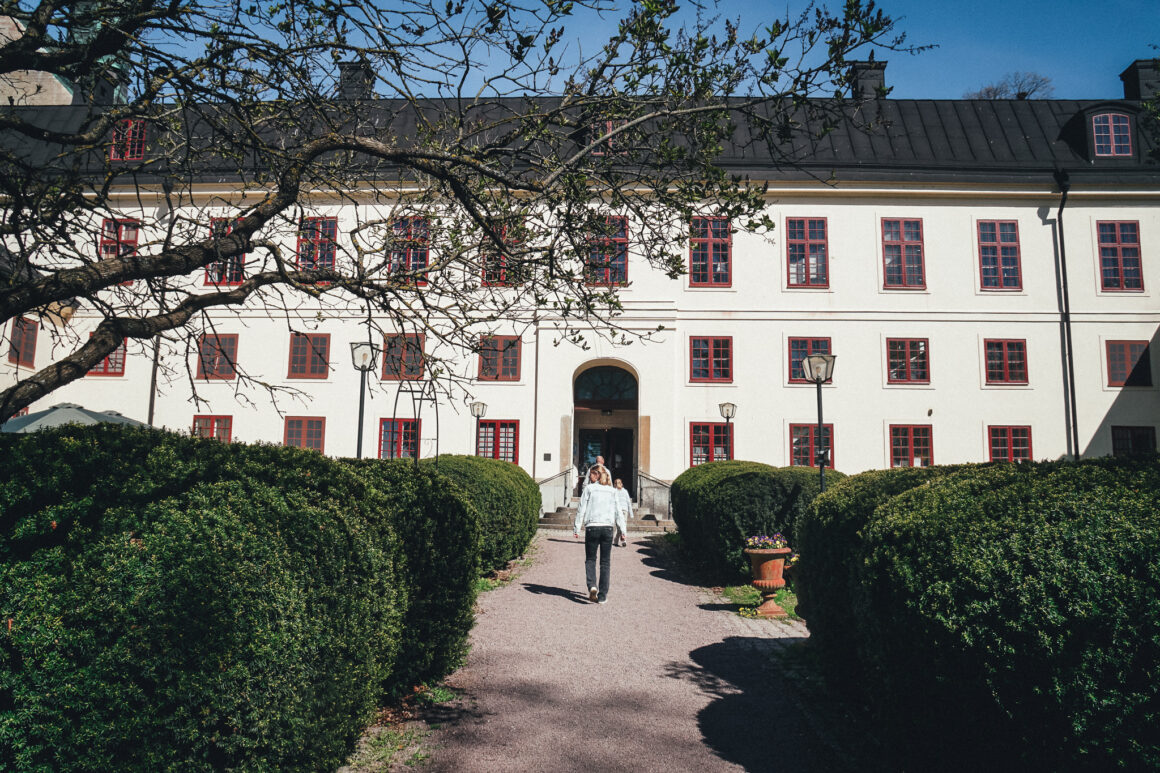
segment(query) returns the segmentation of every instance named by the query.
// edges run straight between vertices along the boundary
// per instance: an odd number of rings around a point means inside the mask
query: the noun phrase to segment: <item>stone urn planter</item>
[[[787,612],[774,602],[775,592],[786,584],[783,574],[786,560],[792,553],[791,548],[747,548],[743,551],[750,559],[753,579],[750,583],[762,593],[763,601],[756,609],[756,615],[765,618],[784,618],[788,616]]]

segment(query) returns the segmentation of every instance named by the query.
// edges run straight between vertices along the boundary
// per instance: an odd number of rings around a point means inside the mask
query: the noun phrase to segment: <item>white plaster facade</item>
[[[629,286],[623,289],[624,325],[644,332],[665,326],[652,342],[618,346],[594,336],[587,351],[568,344],[554,346],[550,320],[523,328],[519,380],[473,383],[474,399],[487,403],[487,420],[518,420],[518,463],[540,481],[576,464],[578,430],[587,427],[632,428],[634,468],[668,481],[691,465],[690,424],[721,421],[719,403],[736,403],[733,457],[783,466],[791,463],[790,425],[817,422],[815,386],[788,382],[790,337],[829,337],[837,360],[834,382],[824,387],[825,422],[834,426],[835,467],[847,473],[891,466],[891,425],[930,425],[934,463],[987,461],[989,426],[1030,426],[1033,458],[1053,458],[1066,454],[1068,428],[1055,230],[1061,195],[1049,185],[878,183],[779,183],[770,187],[768,213],[778,226],[768,238],[737,231],[732,240],[732,281],[728,288],[694,288],[650,270],[630,249]],[[1157,341],[1160,320],[1160,191],[1103,186],[1094,190],[1073,190],[1063,216],[1074,353],[1079,451],[1088,456],[1112,452],[1111,426],[1160,428],[1160,378],[1153,358],[1150,386],[1108,386],[1107,341]],[[218,333],[238,333],[237,364],[253,377],[303,390],[304,398],[271,400],[263,390],[234,381],[200,382],[197,390],[208,405],[195,407],[188,383],[163,384],[155,396],[154,424],[188,433],[195,415],[230,415],[233,440],[283,442],[286,416],[325,417],[324,453],[337,456],[355,455],[360,377],[350,364],[349,342],[365,338],[358,310],[304,303],[291,323],[260,308],[218,316]],[[34,411],[65,401],[145,420],[151,395],[152,347],[131,343],[123,376],[87,376],[32,405]],[[1102,221],[1137,221],[1142,258],[1143,291],[1102,292],[1095,225]],[[830,280],[825,290],[787,287],[786,220],[793,217],[826,218]],[[923,289],[884,289],[882,218],[922,219],[926,282]],[[1023,286],[1018,290],[982,290],[976,226],[979,220],[1017,221]],[[572,387],[576,374],[596,364],[621,366],[638,379],[638,410],[574,410]],[[461,399],[439,405],[438,433],[432,404],[422,405],[420,455],[473,452],[475,422]],[[290,325],[331,335],[330,371],[326,379],[287,379]],[[690,378],[690,337],[732,338],[732,379],[727,383],[693,383]],[[926,339],[929,343],[929,384],[891,384],[887,377],[887,338]],[[1026,341],[1027,384],[991,385],[985,379],[984,339]],[[364,416],[364,456],[377,454],[380,420],[394,416],[398,383],[373,378]],[[46,331],[40,331],[35,356],[36,368],[58,355]],[[69,325],[81,336],[97,322],[82,306]],[[0,377],[6,385],[26,371],[0,358]],[[397,418],[412,418],[412,403],[405,393],[398,402]],[[466,372],[475,372],[475,354],[461,359]]]

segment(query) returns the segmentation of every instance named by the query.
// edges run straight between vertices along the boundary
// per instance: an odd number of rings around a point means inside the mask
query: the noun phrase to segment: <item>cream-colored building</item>
[[[833,432],[831,464],[848,473],[900,465],[1105,454],[1154,448],[1160,417],[1160,378],[1149,356],[1160,326],[1160,169],[1147,155],[1157,149],[1138,97],[1156,78],[1150,62],[1140,61],[1124,72],[1126,100],[879,100],[880,132],[838,131],[795,170],[778,170],[740,151],[725,160],[735,171],[770,181],[767,212],[777,228],[763,237],[709,222],[693,224],[687,276],[672,281],[642,264],[628,220],[623,326],[653,337],[624,347],[590,336],[590,349],[557,344],[551,315],[510,323],[511,345],[483,363],[474,353],[457,359],[464,375],[475,376],[469,397],[420,399],[423,382],[385,378],[381,359],[369,389],[363,421],[364,456],[483,452],[516,461],[538,480],[569,484],[599,451],[632,489],[641,481],[669,481],[691,465],[723,456],[783,465],[816,463],[817,390],[800,377],[800,357],[813,351],[836,354],[835,376],[822,389],[826,432]],[[239,368],[252,378],[301,392],[272,400],[265,390],[232,376],[195,351],[166,349],[163,358],[185,357],[203,403],[194,404],[188,381],[152,386],[152,346],[131,345],[121,361],[54,392],[31,410],[66,401],[109,410],[173,429],[217,434],[234,440],[303,443],[340,457],[356,455],[361,375],[351,365],[349,343],[366,338],[358,309],[305,304],[289,322],[260,308],[220,314],[215,330]],[[4,331],[8,382],[29,372],[8,339],[23,334],[12,321]],[[32,369],[58,355],[43,329],[32,348]],[[336,218],[338,241],[354,226],[350,209],[320,207],[319,213]],[[316,335],[314,351],[294,350],[291,327]],[[80,331],[96,323],[82,306],[68,323]],[[478,427],[468,403],[487,405]],[[723,402],[737,406],[731,423],[722,418]],[[882,68],[871,66],[865,77],[882,78]]]

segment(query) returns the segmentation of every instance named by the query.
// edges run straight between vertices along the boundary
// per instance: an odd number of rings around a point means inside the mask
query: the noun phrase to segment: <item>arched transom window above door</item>
[[[574,385],[574,402],[576,406],[606,410],[629,409],[636,409],[638,404],[637,381],[633,375],[624,369],[614,366],[597,366],[582,372],[576,379]]]

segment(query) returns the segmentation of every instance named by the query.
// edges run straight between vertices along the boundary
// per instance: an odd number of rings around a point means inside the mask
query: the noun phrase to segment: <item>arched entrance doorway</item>
[[[625,488],[635,495],[636,488],[638,417],[638,382],[635,374],[621,365],[602,363],[598,361],[584,366],[575,373],[573,388],[575,439],[573,460],[581,476],[594,462],[597,456],[603,456],[613,478],[622,478]]]

